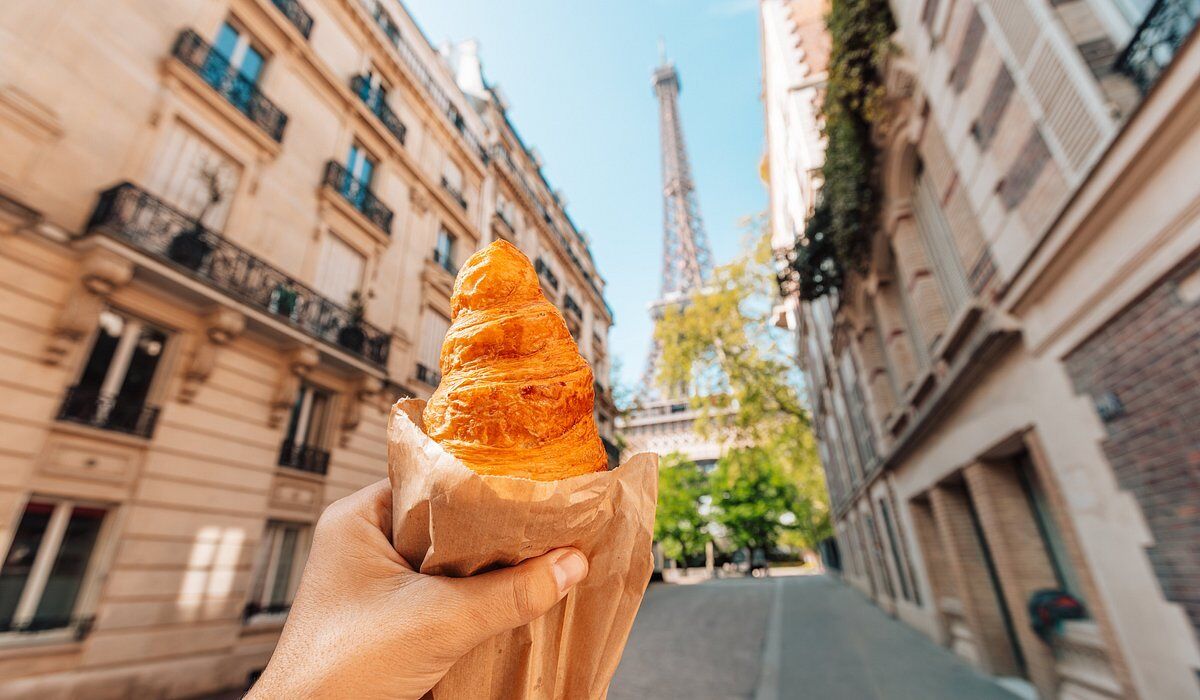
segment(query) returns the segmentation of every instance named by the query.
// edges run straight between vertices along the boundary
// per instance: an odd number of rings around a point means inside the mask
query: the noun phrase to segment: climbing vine
[[[877,169],[878,150],[871,138],[872,129],[885,115],[883,75],[884,64],[891,49],[890,37],[896,27],[886,0],[833,0],[826,22],[831,40],[828,80],[821,110],[827,147],[822,172],[823,183],[819,200],[806,226],[804,239],[797,244],[793,263],[803,298],[813,299],[840,287],[845,272],[861,266],[878,221],[881,195]]]

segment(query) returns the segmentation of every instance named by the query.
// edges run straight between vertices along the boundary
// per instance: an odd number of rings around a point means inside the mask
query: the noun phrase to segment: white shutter
[[[175,122],[171,127],[153,164],[147,185],[151,193],[189,215],[198,216],[209,199],[210,189],[204,173],[215,173],[221,201],[211,206],[204,217],[203,224],[215,231],[221,231],[228,216],[230,207],[240,179],[242,169],[240,164],[220,151],[210,142],[181,122]]]
[[[418,356],[420,364],[435,370],[439,367],[442,343],[450,325],[449,319],[430,309],[426,308],[422,320]]]
[[[360,290],[365,266],[365,258],[349,245],[336,236],[329,233],[323,240],[318,271],[315,282],[316,289],[333,301],[344,306],[349,304],[352,293]]]

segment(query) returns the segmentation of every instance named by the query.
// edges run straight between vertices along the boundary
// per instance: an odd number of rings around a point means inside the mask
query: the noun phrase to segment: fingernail
[[[582,580],[586,575],[588,568],[588,563],[582,554],[574,550],[569,550],[559,555],[553,562],[552,567],[560,595],[564,594],[573,586]]]

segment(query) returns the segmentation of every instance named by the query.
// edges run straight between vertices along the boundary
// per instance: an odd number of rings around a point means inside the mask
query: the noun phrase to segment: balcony
[[[1129,44],[1116,61],[1116,69],[1131,78],[1143,94],[1147,93],[1173,60],[1178,50],[1193,31],[1200,16],[1200,5],[1193,0],[1156,0]]]
[[[388,105],[385,100],[384,93],[377,88],[373,88],[366,76],[358,75],[351,79],[351,89],[381,121],[385,127],[398,141],[401,145],[405,145],[406,133],[406,127]]]
[[[300,3],[295,0],[273,0],[273,3],[282,13],[297,29],[302,34],[305,39],[309,39],[313,26],[313,18],[307,12]]]
[[[273,316],[322,342],[357,355],[378,366],[386,366],[390,342],[389,335],[362,320],[354,312],[327,299],[312,289],[295,281],[288,275],[204,227],[196,221],[130,183],[124,183],[102,193],[88,228],[109,236],[196,279],[230,297]]]
[[[435,248],[432,255],[433,262],[454,277],[458,275],[458,269],[449,256],[449,255],[440,250]]]
[[[323,184],[337,191],[345,200],[385,234],[390,236],[393,212],[383,204],[373,193],[368,185],[354,177],[340,164],[335,161],[328,161],[324,171]]]
[[[257,85],[246,78],[229,64],[228,59],[216,51],[193,30],[185,29],[178,37],[172,49],[172,55],[196,74],[234,107],[276,142],[281,142],[288,119],[287,115],[261,93]]]
[[[564,307],[567,312],[572,314],[577,318],[582,319],[582,310],[574,298],[569,294],[564,295]]]
[[[57,417],[59,421],[76,423],[100,429],[123,433],[143,438],[150,438],[153,434],[160,408],[146,405],[142,399],[132,400],[127,397],[106,395],[95,389],[74,386],[68,389]]]
[[[443,176],[441,179],[441,186],[461,208],[465,210],[467,207],[467,202],[461,190],[451,185],[447,179]]]
[[[302,444],[297,444],[286,440],[282,443],[278,461],[278,465],[324,476],[327,472],[330,452],[313,446]]]
[[[535,269],[539,277],[550,287],[556,291],[559,289],[559,281],[556,275],[552,272],[547,264],[540,257],[535,260]]]
[[[419,362],[416,367],[416,379],[429,386],[437,387],[440,383],[441,379],[441,373]]]

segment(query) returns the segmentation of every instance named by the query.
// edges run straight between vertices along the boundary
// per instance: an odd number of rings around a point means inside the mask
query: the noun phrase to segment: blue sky
[[[565,193],[572,218],[591,238],[593,255],[608,284],[607,297],[616,317],[609,344],[622,363],[622,380],[633,385],[642,373],[652,328],[645,306],[658,294],[661,259],[661,190],[656,103],[649,83],[661,36],[680,73],[682,118],[706,228],[718,263],[729,260],[741,247],[738,219],[766,208],[766,193],[757,173],[763,147],[758,36],[757,0],[616,0],[606,3],[554,0],[404,0],[406,5],[435,46],[446,40],[479,39],[487,79],[500,86],[509,101],[511,117],[527,144],[541,152],[551,184]]]

